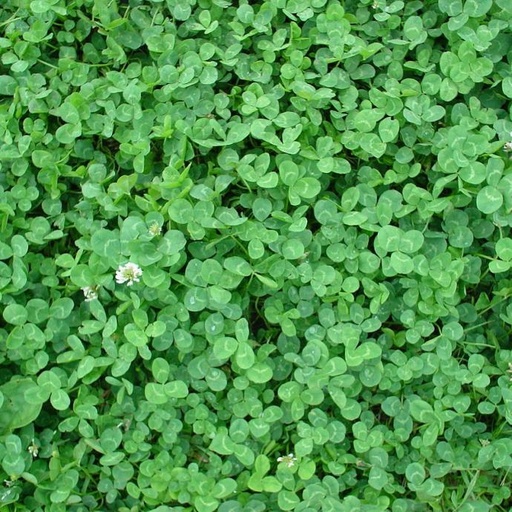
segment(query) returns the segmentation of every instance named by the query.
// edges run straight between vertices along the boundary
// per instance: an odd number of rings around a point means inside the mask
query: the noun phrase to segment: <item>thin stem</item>
[[[47,62],[42,60],[43,59],[37,59],[37,63],[38,62],[56,70],[60,69],[56,66]]]

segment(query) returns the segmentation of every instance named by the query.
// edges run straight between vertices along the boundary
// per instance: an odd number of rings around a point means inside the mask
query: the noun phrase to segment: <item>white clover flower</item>
[[[93,286],[89,286],[82,288],[85,298],[85,302],[89,302],[93,300],[98,298],[97,289],[97,287]]]
[[[38,447],[34,442],[34,440],[32,440],[32,443],[28,448],[29,453],[35,458],[38,456],[38,452],[39,448]]]
[[[505,152],[512,152],[512,131],[511,133],[510,131],[509,136],[511,140],[505,143],[503,148]]]
[[[297,459],[294,455],[295,454],[291,453],[285,456],[281,456],[277,458],[277,462],[282,462],[286,463],[288,468],[290,468],[294,466]]]
[[[134,282],[139,282],[142,274],[142,270],[136,263],[129,262],[124,265],[120,265],[116,273],[116,282],[119,284],[127,283],[127,286],[132,286]]]
[[[153,222],[150,226],[148,230],[151,235],[154,236],[160,235],[162,231],[162,227],[156,222]]]

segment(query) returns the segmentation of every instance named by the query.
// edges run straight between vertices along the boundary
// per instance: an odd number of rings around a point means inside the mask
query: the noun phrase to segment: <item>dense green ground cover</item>
[[[507,152],[512,150],[512,2],[508,0],[240,0],[4,0],[0,9],[0,474],[0,509],[11,511],[71,512],[104,511],[336,512],[509,511],[511,506],[512,454],[512,237],[512,163]]]

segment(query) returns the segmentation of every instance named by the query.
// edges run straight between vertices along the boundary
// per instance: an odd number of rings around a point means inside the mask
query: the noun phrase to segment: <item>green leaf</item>
[[[375,242],[376,246],[382,248],[385,252],[389,252],[398,251],[401,247],[401,243],[403,235],[402,230],[394,226],[388,225],[381,228],[378,232],[376,236]]]
[[[411,41],[417,44],[421,43],[427,38],[427,34],[423,25],[422,17],[416,16],[409,16],[406,20],[403,28],[405,37]]]
[[[2,242],[0,242],[0,260],[2,260],[9,259],[13,254],[13,252],[10,246]]]
[[[228,435],[224,428],[217,432],[217,433],[210,444],[209,448],[213,451],[222,455],[231,455],[235,449],[235,445]]]
[[[374,128],[379,120],[383,117],[384,113],[378,110],[372,109],[370,110],[363,110],[359,112],[355,115],[354,122],[354,126],[357,131],[365,133],[371,132]]]
[[[164,384],[158,383],[147,383],[144,388],[145,396],[148,401],[149,402],[157,405],[161,405],[166,404],[169,400],[169,398],[165,391]]]
[[[11,245],[13,254],[21,258],[27,254],[28,250],[28,244],[26,240],[23,236],[19,235],[14,235],[11,239]]]
[[[264,363],[256,363],[249,368],[246,373],[247,378],[252,382],[259,384],[265,383],[271,380],[273,373],[272,369]]]
[[[54,391],[61,388],[61,382],[59,378],[54,371],[45,371],[39,375],[37,381],[38,384],[48,395]]]
[[[7,435],[4,442],[5,446],[6,454],[3,458],[2,465],[3,470],[9,475],[16,476],[22,474],[25,468],[25,464],[21,452],[21,441],[19,437],[14,435]]]
[[[250,276],[253,271],[251,265],[247,261],[242,258],[238,256],[232,256],[225,259],[223,263],[224,267],[228,270],[237,275],[244,276]]]
[[[448,102],[452,100],[456,97],[458,93],[458,89],[455,83],[448,77],[443,79],[440,89],[440,98],[444,101]]]
[[[169,283],[169,278],[168,273],[163,270],[155,265],[152,265],[144,268],[144,272],[142,276],[142,282],[147,286],[151,288],[159,288],[165,283]]]
[[[431,405],[425,401],[420,399],[416,399],[411,402],[410,407],[410,411],[413,418],[418,421],[422,423],[428,423],[434,420],[434,414],[433,409]]]
[[[425,480],[426,474],[424,467],[420,463],[416,462],[412,462],[407,465],[405,474],[408,481],[415,486],[418,486]]]
[[[355,343],[351,343],[349,342],[346,350],[346,354],[345,359],[348,366],[351,367],[359,366],[361,364],[365,361],[376,358],[380,357],[382,351],[379,345],[373,342],[365,342],[360,345],[356,347]]]
[[[399,251],[391,253],[390,261],[393,268],[397,273],[407,274],[411,273],[414,269],[414,263],[411,257]]]
[[[39,416],[44,399],[38,399],[34,401],[27,402],[26,395],[38,393],[39,389],[32,379],[16,377],[8,382],[0,386],[0,391],[4,397],[4,401],[0,407],[0,433],[5,434],[14,429],[21,428],[33,422]]]
[[[193,220],[194,213],[192,206],[189,201],[183,198],[176,198],[171,204],[168,209],[168,214],[171,219],[175,222],[179,224],[186,224]]]
[[[462,0],[439,0],[439,7],[442,12],[444,12],[450,16],[456,16],[462,13]]]
[[[443,483],[435,479],[431,478],[427,478],[425,482],[421,486],[421,491],[427,495],[435,497],[439,496],[443,493],[444,487]]]
[[[303,256],[305,251],[304,245],[300,240],[296,239],[289,239],[284,242],[281,247],[281,252],[284,258],[288,260],[294,260],[299,258]]]
[[[80,264],[71,269],[70,277],[71,281],[78,287],[82,288],[93,285],[95,281],[93,274],[89,266]]]
[[[8,75],[2,75],[0,78],[0,95],[9,96],[13,96],[15,92],[17,85],[17,81],[12,77]]]
[[[359,142],[361,148],[368,153],[376,158],[379,158],[383,156],[386,150],[386,145],[376,134],[370,133],[365,133],[360,137]]]
[[[471,246],[473,242],[474,238],[473,233],[468,227],[464,226],[459,226],[459,228],[449,233],[449,242],[451,246],[456,247],[463,248],[467,248]]]
[[[108,453],[101,457],[100,457],[99,461],[102,466],[116,466],[124,459],[126,455],[124,453],[120,452],[115,452],[113,453]]]
[[[343,224],[350,226],[358,226],[364,224],[368,220],[368,216],[362,212],[348,212],[343,215],[342,220]]]
[[[512,98],[512,76],[506,76],[502,81],[502,88],[503,92],[508,98]]]
[[[230,478],[224,478],[217,482],[211,492],[211,495],[218,499],[223,499],[231,495],[235,492],[237,487],[237,483],[234,479]]]
[[[51,393],[50,400],[51,403],[54,408],[60,411],[63,411],[69,409],[70,403],[70,399],[68,395],[64,390],[60,389],[56,389]]]
[[[217,510],[219,504],[218,500],[210,496],[197,496],[193,501],[195,509],[199,512],[212,512]]]
[[[238,444],[234,448],[234,453],[236,457],[244,466],[249,467],[253,465],[255,457],[253,451],[246,446]]]
[[[288,186],[292,186],[296,182],[299,177],[299,168],[293,161],[289,160],[284,160],[279,166],[279,175],[281,180],[284,184]]]
[[[300,498],[293,492],[285,490],[281,490],[278,494],[278,505],[280,510],[286,511],[293,510],[300,502]]]
[[[56,130],[55,135],[56,139],[62,144],[72,144],[82,133],[82,127],[80,123],[75,124],[66,124],[60,127]]]
[[[121,245],[119,239],[119,234],[105,229],[99,229],[92,234],[91,241],[91,245],[94,252],[100,256],[117,261],[120,255],[121,249]]]
[[[164,359],[159,357],[154,359],[152,365],[152,372],[153,376],[157,382],[161,384],[165,383],[168,379],[170,374],[170,364]]]
[[[503,260],[508,262],[512,260],[512,238],[500,238],[496,243],[495,248],[497,256]]]
[[[466,0],[464,6],[463,12],[471,17],[481,17],[485,15],[489,11],[493,4],[492,0]]]
[[[254,201],[252,207],[254,215],[260,222],[264,221],[272,212],[272,202],[265,198],[258,197]]]
[[[249,343],[245,342],[239,342],[238,347],[236,353],[235,360],[238,366],[243,370],[248,370],[254,365],[255,361],[255,355],[253,350]]]
[[[230,357],[236,352],[238,348],[238,344],[237,340],[231,337],[223,337],[217,340],[216,340],[213,348],[213,352],[216,357],[220,360],[228,359]]]
[[[373,466],[370,470],[369,476],[368,483],[371,487],[378,490],[382,490],[386,485],[389,481],[389,477],[387,472],[382,468]]]
[[[94,357],[88,355],[81,359],[76,370],[78,378],[82,378],[92,372],[95,367],[95,361]]]
[[[24,325],[28,318],[28,313],[25,307],[21,305],[17,304],[10,304],[6,306],[3,312],[3,317],[6,322],[15,325]]]
[[[201,288],[192,288],[186,292],[184,299],[184,304],[186,308],[190,311],[200,311],[206,308],[209,302],[208,293],[205,289]]]
[[[401,238],[399,248],[402,253],[412,254],[420,250],[423,245],[424,241],[424,236],[420,231],[416,230],[410,230],[405,232]]]
[[[138,85],[136,80],[132,80],[127,86],[123,88],[122,94],[125,100],[130,104],[135,105],[139,103],[141,98],[141,91]]]
[[[425,121],[430,122],[434,122],[438,121],[444,117],[446,113],[445,109],[441,106],[440,105],[436,105],[431,107],[422,114],[422,119]]]
[[[495,212],[500,209],[503,204],[503,196],[501,192],[495,187],[491,186],[485,186],[478,192],[476,201],[477,207],[482,213],[487,214],[491,214]]]
[[[292,187],[292,191],[297,194],[301,197],[307,199],[314,199],[318,195],[321,190],[321,184],[317,179],[309,177],[303,177],[305,178],[300,178],[294,183]]]
[[[130,343],[136,347],[143,347],[147,345],[148,341],[148,337],[142,329],[133,324],[127,324],[124,328],[124,334],[126,338]]]
[[[482,183],[486,180],[487,176],[487,170],[484,164],[480,162],[469,162],[469,164],[464,167],[460,169],[459,174],[462,179],[466,182],[474,185],[478,185]]]
[[[165,389],[165,393],[172,398],[186,398],[189,393],[187,385],[183,381],[178,380],[169,382],[164,385]]]
[[[160,241],[157,248],[158,251],[168,256],[180,253],[185,246],[186,245],[186,241],[185,237],[181,231],[173,230],[168,230],[165,234]]]
[[[28,320],[35,324],[40,324],[47,320],[49,316],[49,307],[46,301],[39,299],[32,299],[27,302],[26,308],[28,313]]]
[[[345,406],[340,410],[342,417],[352,422],[359,418],[361,414],[361,407],[359,403],[355,400],[351,399],[347,399]]]
[[[385,143],[391,142],[395,140],[399,133],[400,125],[398,120],[389,118],[384,118],[379,124],[378,131],[380,139]]]
[[[206,283],[211,284],[219,284],[222,280],[223,269],[221,264],[217,260],[208,259],[202,263],[200,274],[202,278]]]

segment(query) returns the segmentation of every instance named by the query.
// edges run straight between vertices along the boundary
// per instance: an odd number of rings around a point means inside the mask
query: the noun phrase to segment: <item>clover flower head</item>
[[[93,286],[87,286],[83,288],[82,288],[85,298],[85,302],[89,302],[93,300],[98,298],[97,289],[97,287]]]
[[[148,231],[152,236],[156,236],[161,234],[162,232],[162,228],[157,222],[153,222],[149,227]]]
[[[39,447],[34,443],[34,440],[32,440],[32,443],[28,448],[29,453],[35,458],[38,456]]]
[[[506,142],[503,149],[504,149],[505,152],[512,152],[512,141],[508,141],[510,142]]]
[[[293,467],[294,466],[297,459],[292,452],[290,454],[283,456],[281,456],[277,458],[277,462],[282,462],[286,463],[289,468]]]
[[[116,272],[116,282],[119,284],[127,283],[127,286],[132,286],[134,282],[139,282],[142,274],[142,270],[137,264],[130,262],[120,266]]]

